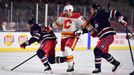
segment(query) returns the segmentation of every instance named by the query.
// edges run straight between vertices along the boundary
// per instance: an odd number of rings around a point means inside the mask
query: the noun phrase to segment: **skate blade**
[[[53,72],[51,71],[45,71],[45,74],[53,74]]]
[[[94,73],[91,75],[103,75],[100,73]]]
[[[130,72],[130,75],[134,75],[134,70],[131,74]]]
[[[74,75],[74,71],[72,72],[68,72],[67,71],[68,75]]]

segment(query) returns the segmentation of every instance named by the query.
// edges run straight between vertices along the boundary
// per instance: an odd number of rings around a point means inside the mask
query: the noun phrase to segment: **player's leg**
[[[40,50],[37,50],[37,56],[38,56],[45,67],[45,70],[43,71],[47,72],[51,72],[51,68],[48,62],[48,61],[47,57],[45,53],[42,49],[38,49]]]
[[[74,71],[74,57],[72,52],[74,48],[75,47],[78,40],[78,38],[74,38],[76,37],[72,38],[62,39],[61,46],[62,44],[62,50],[64,50],[64,53],[63,53],[67,58],[68,67],[67,72],[71,72]],[[64,47],[64,48],[63,49],[63,47]]]
[[[49,63],[52,64],[58,63],[56,64],[58,64],[66,62],[67,58],[62,56],[58,56],[54,57],[55,56],[49,56],[48,59]]]
[[[40,50],[37,51],[38,56],[41,60],[45,67],[46,67],[44,71],[47,73],[52,73],[52,71],[49,63],[48,60],[49,51],[51,47],[50,44],[52,44],[48,41],[50,40],[46,40],[42,42],[40,46]]]
[[[102,53],[101,56],[107,60],[107,61],[113,65],[114,65],[113,70],[112,68],[112,72],[117,71],[115,70],[119,67],[120,63],[120,62],[115,59],[111,54],[106,53]]]
[[[72,50],[68,47],[66,45],[68,38],[62,38],[61,41],[61,50],[64,57],[66,57],[66,62],[68,63],[68,67],[67,72],[73,72],[74,70],[74,66],[73,68],[74,64],[73,63],[72,64],[73,60]]]
[[[48,40],[48,44],[46,45],[48,45],[47,50],[48,56],[48,60],[50,64],[61,63],[66,62],[66,57],[60,56],[55,56],[55,52],[56,42],[57,44],[56,40]]]
[[[103,44],[102,44],[104,48],[101,47],[102,51],[102,52],[101,56],[107,60],[109,62],[114,65],[114,68],[112,70],[113,72],[117,69],[120,64],[121,63],[117,61],[112,55],[108,53],[109,49],[109,46],[113,43],[114,39],[114,36],[112,35],[106,37],[107,40],[103,41]]]
[[[67,55],[67,53],[65,51],[65,46],[67,39],[68,38],[62,38],[61,41],[61,48],[62,54],[65,58]]]
[[[102,61],[101,56],[101,52],[102,52],[99,48],[95,47],[94,51],[95,61],[95,70],[91,73],[100,73],[101,71],[101,59]]]
[[[61,50],[64,58],[65,56],[66,58],[66,62],[68,63],[68,67],[67,72],[69,72],[74,71],[74,67],[71,67],[74,65],[70,64],[73,62],[73,58],[72,51],[69,47],[66,46],[66,41],[67,43],[68,38],[62,38],[61,41]]]
[[[101,56],[102,50],[104,49],[104,45],[103,45],[105,41],[108,41],[107,37],[99,39],[96,46],[94,50],[95,62],[95,67],[96,69],[91,73],[100,73],[101,71],[101,59],[102,61]]]
[[[71,72],[74,71],[74,59],[73,52],[71,51],[73,51],[75,47],[77,42],[78,42],[78,38],[76,37],[72,37],[74,38],[68,38],[65,45],[65,51],[67,56],[67,60],[68,66],[67,72]]]

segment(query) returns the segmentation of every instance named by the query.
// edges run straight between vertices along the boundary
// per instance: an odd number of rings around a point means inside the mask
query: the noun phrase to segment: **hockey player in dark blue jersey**
[[[80,30],[76,32],[76,34],[85,33],[89,31],[91,33],[92,37],[98,37],[99,39],[95,48],[94,49],[95,63],[95,67],[96,69],[91,73],[100,73],[101,71],[101,62],[102,58],[106,59],[109,62],[113,65],[114,65],[113,70],[112,68],[112,72],[115,72],[119,67],[121,65],[120,62],[115,59],[112,55],[108,53],[109,49],[109,46],[113,43],[114,39],[114,34],[115,36],[116,32],[111,26],[109,18],[110,20],[110,18],[114,18],[118,20],[118,22],[120,22],[123,26],[127,26],[126,18],[121,15],[119,11],[115,10],[105,11],[107,10],[102,10],[100,5],[98,4],[93,5],[90,9],[89,14],[90,12],[90,18],[89,25],[87,25],[85,29]]]
[[[26,46],[30,45],[35,42],[41,43],[40,44],[40,46],[38,50],[37,51],[37,56],[38,56],[45,67],[45,70],[44,71],[48,73],[52,73],[51,67],[50,67],[49,63],[52,64],[57,63],[61,63],[66,62],[66,57],[61,57],[59,56],[55,57],[55,47],[57,42],[56,41],[56,37],[52,30],[48,27],[43,26],[45,25],[37,24],[35,23],[35,19],[33,18],[31,18],[28,22],[30,26],[30,33],[32,37],[28,40],[20,45],[20,47],[25,49]]]

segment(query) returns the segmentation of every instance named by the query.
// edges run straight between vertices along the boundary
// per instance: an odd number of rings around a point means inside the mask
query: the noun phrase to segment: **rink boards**
[[[0,52],[11,52],[26,51],[36,51],[39,47],[40,46],[37,42],[29,46],[25,49],[21,49],[20,46],[20,44],[29,39],[32,36],[28,33],[30,32],[0,32],[1,38],[0,36],[1,43],[0,48]],[[90,33],[88,34],[81,35],[76,47],[75,50],[93,50],[93,49],[95,46],[97,42],[98,38],[92,38],[90,35]],[[127,41],[125,36],[127,35],[124,33],[117,33],[116,37],[115,35],[115,40],[113,44],[110,47],[111,50],[127,50],[129,49],[128,45],[128,41]],[[60,50],[60,43],[61,45],[60,41],[61,37],[60,33],[55,33],[57,37],[57,42],[58,42],[56,46],[56,50]],[[130,39],[130,44],[131,42],[132,51],[134,48],[134,39]]]

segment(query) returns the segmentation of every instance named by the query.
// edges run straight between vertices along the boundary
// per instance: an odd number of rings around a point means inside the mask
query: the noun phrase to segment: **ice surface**
[[[68,75],[66,71],[67,67],[67,63],[59,64],[55,64],[51,65],[53,72],[53,74],[45,74],[44,69],[44,67],[40,61],[37,56],[36,56],[30,60],[19,67],[12,71],[10,71],[11,69],[22,62],[36,53],[37,52],[16,52],[12,53],[0,53],[0,75]],[[108,53],[110,53],[118,60],[123,64],[121,68],[117,69],[119,70],[113,73],[111,70],[113,66],[105,60],[103,58],[102,65],[102,71],[101,75],[129,75],[134,69],[131,58],[129,50],[112,50]],[[93,51],[89,50],[85,51],[75,51],[73,52],[75,57],[75,70],[74,75],[92,75],[92,71],[94,70],[94,58]],[[61,53],[62,52],[58,51],[56,53],[57,56],[61,55]],[[134,53],[134,50],[133,51]]]

